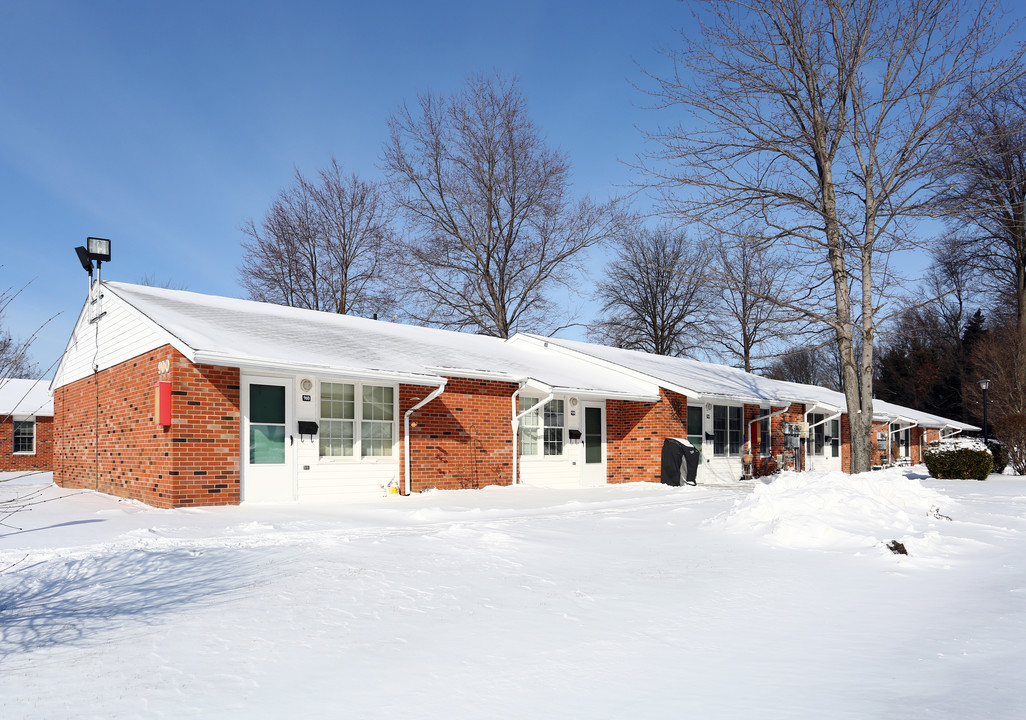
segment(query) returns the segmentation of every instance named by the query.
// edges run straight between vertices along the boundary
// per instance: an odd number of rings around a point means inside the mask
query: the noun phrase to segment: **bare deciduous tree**
[[[38,368],[30,357],[29,350],[32,340],[35,336],[24,341],[17,340],[3,324],[3,317],[9,306],[25,287],[18,289],[10,288],[0,289],[0,382],[7,378],[32,378],[37,376]]]
[[[619,238],[617,256],[608,266],[604,277],[597,285],[595,296],[602,304],[603,317],[589,333],[599,341],[619,347],[672,356],[689,356],[702,347],[704,336],[703,325],[708,313],[709,293],[705,277],[707,258],[703,249],[687,239],[684,233],[663,227],[655,230],[635,229]]]
[[[250,219],[241,228],[248,239],[242,242],[245,256],[239,269],[240,281],[253,299],[291,306],[344,314],[368,314],[390,311],[394,303],[389,272],[395,253],[395,238],[391,229],[392,213],[380,186],[353,174],[347,176],[333,157],[328,166],[320,171],[315,181],[308,180],[297,169],[292,184],[281,192],[259,226]]]
[[[570,163],[564,154],[548,146],[528,116],[526,102],[515,81],[495,76],[471,76],[465,87],[449,96],[422,95],[414,109],[404,105],[389,119],[390,138],[384,150],[384,166],[393,182],[395,200],[409,222],[412,234],[408,249],[415,302],[407,310],[418,320],[456,329],[464,329],[505,338],[520,329],[542,332],[552,329],[554,312],[548,293],[553,284],[571,284],[575,262],[586,249],[613,235],[618,225],[613,203],[599,204],[571,195]]]
[[[944,176],[952,185],[945,196],[945,207],[963,233],[969,257],[981,270],[980,278],[1002,304],[1014,309],[1017,333],[1026,338],[1026,86],[1018,85],[1002,92],[964,114],[952,130],[952,147],[945,150],[954,158],[954,168]]]
[[[914,237],[908,222],[932,211],[942,147],[955,120],[1018,72],[1019,55],[1001,63],[987,61],[1000,39],[996,33],[998,0],[749,0],[708,0],[699,14],[700,37],[684,37],[684,48],[668,52],[675,72],[658,78],[654,93],[662,107],[683,107],[692,120],[650,134],[657,145],[645,168],[664,191],[667,211],[725,234],[755,224],[767,228],[776,248],[802,274],[803,282],[787,293],[765,298],[831,328],[841,364],[851,433],[851,471],[869,471],[873,398],[873,350],[889,272],[888,253],[909,247]]]
[[[785,349],[765,370],[764,375],[774,379],[829,388],[839,390],[835,359],[827,346],[820,344]]]
[[[717,299],[711,306],[709,318],[711,342],[720,348],[720,354],[731,363],[749,372],[759,369],[753,364],[768,357],[760,350],[771,345],[776,345],[793,335],[797,329],[794,322],[780,306],[763,298],[778,296],[788,280],[788,269],[769,253],[763,239],[750,232],[743,232],[731,241],[717,243],[711,253],[713,259],[709,280]]]

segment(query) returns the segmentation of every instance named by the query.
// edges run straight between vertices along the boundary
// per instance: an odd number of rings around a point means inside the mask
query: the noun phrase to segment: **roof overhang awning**
[[[551,385],[537,378],[528,377],[521,380],[524,388],[543,394],[552,394],[560,396],[569,396],[592,400],[602,400],[609,399],[625,401],[653,403],[660,400],[658,389],[654,387],[652,394],[631,392],[625,392],[609,389],[583,388],[555,385]]]

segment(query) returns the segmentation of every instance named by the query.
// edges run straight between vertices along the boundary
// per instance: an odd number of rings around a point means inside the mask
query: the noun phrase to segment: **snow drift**
[[[895,469],[850,476],[840,472],[822,473],[783,472],[766,484],[757,485],[753,493],[737,499],[733,509],[711,520],[735,531],[752,533],[762,536],[766,542],[781,547],[852,551],[881,546],[894,540],[923,549],[922,541],[930,531],[930,524],[951,515],[953,500],[937,491],[924,487],[918,479]]]

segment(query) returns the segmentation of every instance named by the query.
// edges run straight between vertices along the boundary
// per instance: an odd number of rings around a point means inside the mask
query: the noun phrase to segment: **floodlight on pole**
[[[86,245],[76,247],[75,250],[82,267],[89,273],[90,279],[90,286],[92,285],[93,269],[93,261],[96,261],[96,268],[98,272],[103,262],[108,262],[111,258],[111,240],[105,238],[91,237],[87,237]]]

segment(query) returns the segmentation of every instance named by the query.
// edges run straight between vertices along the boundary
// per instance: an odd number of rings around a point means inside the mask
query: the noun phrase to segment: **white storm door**
[[[585,403],[583,407],[584,420],[582,437],[584,452],[582,475],[582,484],[586,486],[597,486],[606,484],[607,480],[606,469],[606,431],[604,419],[604,403]]]
[[[263,377],[246,377],[242,387],[243,436],[242,441],[242,500],[247,501],[288,501],[296,499],[292,397],[291,381],[279,378]]]

